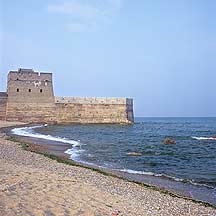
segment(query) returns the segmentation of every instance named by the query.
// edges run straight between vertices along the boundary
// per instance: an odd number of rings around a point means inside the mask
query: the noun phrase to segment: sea
[[[121,174],[127,179],[145,183],[174,192],[181,195],[212,204],[216,206],[216,118],[141,118],[135,118],[135,122],[133,125],[107,124],[84,124],[56,125],[39,125],[21,128],[16,128],[12,130],[13,134],[58,142],[59,144],[64,143],[70,144],[71,147],[64,151],[68,156],[72,160],[91,166],[108,169]],[[175,140],[177,144],[164,144],[165,138],[171,138]],[[138,153],[138,156],[131,156],[133,152]]]

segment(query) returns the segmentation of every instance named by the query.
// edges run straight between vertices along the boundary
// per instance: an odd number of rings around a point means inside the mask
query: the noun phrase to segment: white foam
[[[46,126],[45,127],[48,125],[41,125],[37,126],[27,127],[15,128],[11,130],[12,134],[18,135],[21,136],[37,138],[53,141],[65,143],[71,144],[73,147],[78,146],[79,146],[82,144],[78,141],[72,140],[65,138],[60,137],[56,137],[49,135],[41,134],[33,131],[33,129],[42,127]]]
[[[132,174],[145,175],[152,175],[150,176],[156,175],[154,173],[150,172],[139,171],[128,169],[122,169],[119,171],[124,172]]]
[[[216,140],[216,138],[210,137],[192,137],[193,139],[200,140]]]
[[[171,176],[164,174],[158,174],[151,172],[138,171],[134,170],[126,169],[122,169],[120,170],[116,170],[118,171],[125,172],[130,174],[143,175],[147,175],[159,177],[163,177],[174,180],[174,181],[181,182],[185,182],[185,183],[187,182],[193,185],[198,186],[205,187],[213,189],[216,189],[215,187],[205,184],[201,183],[194,182],[193,180],[187,179],[183,179]]]
[[[78,150],[75,146],[75,148],[67,149],[64,153],[68,154],[69,156],[70,154],[70,158],[75,161],[81,162],[79,159],[79,155],[85,150],[79,149]]]
[[[57,137],[49,135],[41,134],[34,131],[33,129],[44,127],[45,127],[49,126],[46,124],[44,125],[40,125],[29,127],[27,127],[15,128],[11,130],[12,134],[18,135],[21,136],[37,138],[52,141],[60,142],[64,143],[71,144],[73,148],[68,149],[63,153],[65,153],[71,156],[69,157],[74,160],[79,161],[79,155],[85,150],[80,149],[81,143],[79,139],[78,141],[67,139],[68,138]]]
[[[85,161],[80,159],[80,157],[79,157],[81,153],[85,151],[86,150],[80,149],[79,149],[75,147],[76,148],[73,148],[69,149],[64,152],[65,153],[70,155],[70,159],[75,160],[73,161],[79,162],[83,164],[96,167],[101,168],[105,168],[107,167],[100,166],[90,162]]]
[[[143,175],[147,175],[159,177],[165,177],[169,179],[172,179],[176,181],[183,181],[185,180],[175,177],[169,176],[165,174],[159,174],[151,172],[139,171],[128,169],[122,169],[119,171],[124,172],[131,174]]]

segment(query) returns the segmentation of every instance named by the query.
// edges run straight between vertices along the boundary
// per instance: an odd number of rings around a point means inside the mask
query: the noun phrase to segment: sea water
[[[216,187],[216,138],[212,138],[216,133],[216,118],[136,118],[134,125],[102,124],[91,124],[81,125],[77,124],[67,125],[49,125],[14,129],[13,133],[25,136],[32,136],[49,140],[69,143],[72,146],[66,152],[70,157],[73,160],[88,164],[107,168],[131,174],[144,175],[149,175],[167,178],[177,181],[187,182],[191,184],[197,185],[211,189],[215,191]],[[168,137],[174,139],[177,144],[164,144],[163,140]],[[127,154],[131,152],[135,152],[140,154],[140,156],[131,156]]]

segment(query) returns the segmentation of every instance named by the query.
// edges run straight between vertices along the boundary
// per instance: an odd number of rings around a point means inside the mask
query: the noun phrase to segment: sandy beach
[[[23,150],[17,142],[10,141],[1,133],[0,141],[0,215],[5,216],[25,215],[34,216],[55,216],[84,215],[139,215],[143,216],[148,215],[189,215],[216,215],[216,209],[211,207],[207,207],[202,204],[181,198],[175,197],[150,188],[144,187],[128,181],[99,173],[85,168],[67,165],[48,158],[42,155]],[[21,124],[19,123],[9,123],[0,121],[0,127],[7,127]]]

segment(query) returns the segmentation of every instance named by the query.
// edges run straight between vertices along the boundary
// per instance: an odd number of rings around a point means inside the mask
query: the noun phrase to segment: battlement
[[[48,82],[52,82],[52,73],[40,72],[36,72],[32,69],[21,69],[21,68],[17,70],[19,71],[10,71],[8,74],[8,82],[11,81],[39,81]]]
[[[125,104],[123,105],[129,104],[133,104],[133,99],[127,98],[123,98],[101,97],[75,97],[65,96],[63,97],[55,97],[55,103],[76,104]]]
[[[18,69],[18,71],[10,71],[8,74],[8,82],[7,86],[8,102],[11,103],[22,103],[54,103],[54,97],[52,79],[52,73],[48,73],[36,72],[34,70],[30,69]]]

